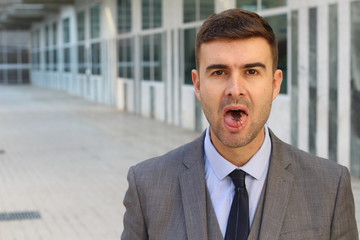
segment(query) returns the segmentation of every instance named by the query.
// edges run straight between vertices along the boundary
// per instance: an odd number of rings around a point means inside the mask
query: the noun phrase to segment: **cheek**
[[[259,90],[255,92],[253,92],[253,94],[251,98],[254,104],[257,105],[266,105],[271,104],[271,103],[273,99],[273,90],[271,85],[266,85],[268,86],[263,86],[258,88]]]
[[[215,112],[219,105],[221,100],[221,95],[217,90],[216,92],[216,88],[210,88],[202,87],[200,91],[200,95],[202,103],[202,105],[212,112]]]
[[[216,86],[209,86],[207,85],[200,89],[200,91],[201,97],[203,101],[206,100],[206,101],[215,103],[216,102],[220,99],[222,95],[221,88]]]
[[[268,83],[264,85],[262,89],[262,94],[264,94],[264,96],[270,96],[272,97],[274,93],[274,87],[271,80],[270,79],[266,82]]]

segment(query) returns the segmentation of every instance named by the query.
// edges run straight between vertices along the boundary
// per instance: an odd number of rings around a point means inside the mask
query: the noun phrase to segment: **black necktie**
[[[246,188],[245,182],[245,178],[246,172],[237,169],[229,174],[235,186],[235,193],[230,212],[225,236],[225,240],[246,240],[249,234],[249,205],[248,194]]]

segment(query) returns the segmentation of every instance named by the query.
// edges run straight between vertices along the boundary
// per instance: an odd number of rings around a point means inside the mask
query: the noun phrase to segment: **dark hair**
[[[262,17],[255,13],[241,9],[229,9],[217,14],[211,15],[202,25],[197,35],[196,42],[196,48],[195,52],[197,69],[199,66],[199,52],[201,44],[210,41],[221,38],[244,39],[254,37],[262,37],[266,39],[270,46],[273,59],[273,65],[274,71],[277,67],[278,61],[278,48],[276,38],[270,25]]]

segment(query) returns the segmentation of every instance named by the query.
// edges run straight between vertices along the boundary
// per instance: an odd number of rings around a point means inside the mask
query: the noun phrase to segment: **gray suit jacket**
[[[358,236],[354,210],[354,204],[349,173],[347,169],[331,161],[315,157],[282,142],[270,131],[272,143],[272,152],[267,180],[255,216],[253,225],[248,239],[338,239],[357,240]],[[207,189],[205,179],[203,134],[200,138],[160,157],[145,161],[131,168],[128,174],[129,187],[124,199],[126,210],[124,217],[124,229],[121,240],[141,240],[145,239],[160,240],[218,240],[223,239],[218,224]]]

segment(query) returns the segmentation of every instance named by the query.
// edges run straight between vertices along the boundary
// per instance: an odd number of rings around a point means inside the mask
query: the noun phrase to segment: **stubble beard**
[[[225,146],[229,148],[238,148],[243,147],[247,145],[253,141],[258,135],[261,131],[265,123],[264,124],[260,124],[252,123],[248,126],[246,130],[244,129],[241,133],[228,133],[224,128],[221,123],[217,123],[214,127],[212,125],[211,127],[212,131],[220,142]],[[249,131],[248,132],[248,134],[244,133],[243,131]]]
[[[272,103],[270,100],[270,103],[262,106],[259,112],[258,121],[254,121],[254,109],[252,104],[245,101],[237,101],[239,100],[231,102],[227,101],[221,104],[221,105],[217,115],[210,114],[210,112],[206,106],[203,106],[203,110],[205,115],[207,119],[210,124],[211,131],[221,143],[225,146],[229,148],[238,148],[246,146],[252,142],[259,135],[268,119]],[[225,106],[232,103],[239,103],[245,105],[249,110],[249,114],[251,117],[250,121],[244,129],[236,133],[232,133],[225,129],[223,122],[222,111]],[[222,116],[219,119],[218,116]]]

